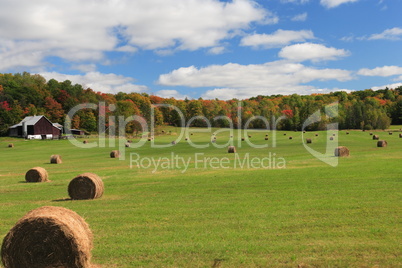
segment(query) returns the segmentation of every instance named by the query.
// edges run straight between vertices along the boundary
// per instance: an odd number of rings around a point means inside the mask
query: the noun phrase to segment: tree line
[[[60,82],[53,79],[47,80],[39,75],[25,72],[13,74],[0,74],[0,135],[7,135],[8,128],[12,125],[20,122],[25,116],[38,115],[44,115],[54,123],[64,124],[67,113],[78,104],[85,103],[105,103],[106,126],[113,126],[119,123],[114,120],[108,120],[113,116],[121,116],[125,118],[135,115],[141,116],[148,122],[154,121],[157,126],[169,125],[176,126],[189,125],[195,127],[205,127],[209,122],[212,127],[255,128],[267,128],[267,121],[271,128],[286,130],[301,130],[305,121],[314,113],[321,111],[314,123],[307,126],[306,130],[325,130],[328,123],[337,122],[340,129],[386,129],[392,124],[402,124],[402,86],[394,89],[387,88],[375,91],[369,89],[347,93],[343,91],[326,94],[298,95],[285,95],[258,96],[243,100],[234,99],[225,101],[217,99],[213,100],[193,99],[178,100],[173,98],[164,98],[144,93],[125,93],[109,94],[98,92],[90,88],[85,88],[68,80]],[[88,132],[96,132],[98,127],[99,110],[89,109],[80,109],[71,119],[71,128],[82,129]],[[125,127],[128,133],[141,131],[139,123],[131,122]],[[333,117],[328,116],[328,107],[334,103],[338,103]]]

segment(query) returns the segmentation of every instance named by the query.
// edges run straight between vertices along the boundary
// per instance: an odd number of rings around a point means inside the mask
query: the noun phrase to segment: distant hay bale
[[[176,141],[172,141],[171,143],[172,145],[176,145]]]
[[[336,157],[345,157],[350,155],[350,152],[348,148],[344,146],[340,146],[336,148],[335,147],[335,152],[334,152]]]
[[[333,136],[332,136],[328,139],[332,141],[333,140],[334,140]]]
[[[48,180],[48,174],[46,170],[44,168],[40,167],[34,167],[26,172],[25,176],[25,180],[28,182],[47,182]]]
[[[4,267],[10,268],[33,267],[91,267],[91,251],[93,247],[93,235],[88,225],[83,218],[73,211],[62,207],[44,206],[31,211],[24,216],[15,224],[4,238],[1,250],[1,257]]]
[[[125,147],[130,147],[130,143],[125,143]]]
[[[265,137],[268,137],[270,135],[266,134]]]
[[[14,144],[13,143],[9,143],[11,144],[8,144],[9,149],[10,148],[14,148]]]
[[[285,133],[282,135],[286,136],[288,134]]]
[[[269,138],[267,137],[265,137],[265,140],[269,140]]]
[[[333,136],[336,136],[336,134],[333,134]]]
[[[311,138],[307,138],[306,141],[306,143],[311,144],[312,143],[312,139]]]
[[[132,143],[132,140],[127,140],[127,143]]]
[[[120,152],[117,150],[113,150],[110,154],[110,158],[119,158],[120,156]]]
[[[61,156],[59,155],[51,155],[50,162],[52,164],[61,164],[62,162]]]
[[[85,140],[84,139],[83,144],[87,144],[88,142],[89,141]]]
[[[229,146],[228,149],[228,153],[236,153],[236,149],[235,146]]]
[[[346,132],[347,135],[349,135],[349,132]]]
[[[240,140],[245,141],[245,138],[243,138]]]
[[[393,135],[393,132],[389,132],[389,135]]]
[[[399,136],[399,138],[402,138],[402,133],[400,133]]]
[[[315,134],[315,136],[320,136],[317,134]]]
[[[289,136],[289,140],[292,140],[294,138],[291,136]]]
[[[306,131],[303,131],[303,133],[306,133]]]
[[[252,138],[252,136],[250,135],[248,135],[248,138]]]
[[[373,133],[371,132],[368,134],[373,135]]]
[[[193,135],[193,133],[189,134],[192,135]]]
[[[152,141],[152,138],[149,138],[146,140],[151,141]]]
[[[387,141],[383,140],[379,140],[377,143],[377,147],[387,147]]]
[[[188,141],[188,138],[185,138],[185,141]]]
[[[373,135],[373,140],[379,140],[379,136],[377,135]]]
[[[79,175],[71,180],[68,186],[68,193],[71,198],[75,200],[92,199],[100,198],[103,194],[104,190],[104,185],[102,179],[98,175],[91,173],[84,173]]]

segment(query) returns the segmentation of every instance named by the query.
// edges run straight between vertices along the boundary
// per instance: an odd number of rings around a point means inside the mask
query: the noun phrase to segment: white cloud
[[[310,0],[280,0],[282,4],[283,3],[288,3],[303,4],[308,3]]]
[[[402,86],[402,82],[397,83],[391,84],[381,86],[377,86],[371,87],[372,90],[376,90],[385,89],[386,87],[390,89],[394,89],[398,87]]]
[[[181,99],[190,98],[186,95],[184,95],[180,93],[176,90],[158,90],[155,95],[159,96],[163,98],[170,98]]]
[[[331,47],[327,47],[323,45],[319,44],[309,43],[303,43],[301,44],[297,44],[284,47],[279,53],[280,57],[293,61],[300,62],[310,60],[314,62],[329,60],[336,60],[341,57],[349,56],[351,53],[343,49],[338,49]]]
[[[299,14],[295,16],[292,18],[290,19],[293,21],[306,21],[308,16],[307,12],[305,12],[300,14]]]
[[[320,0],[321,5],[322,5],[327,8],[333,8],[338,6],[342,4],[349,3],[351,3],[359,1],[360,0]]]
[[[233,38],[238,32],[248,29],[252,23],[276,23],[279,18],[251,0],[234,0],[230,2],[226,2],[215,0],[158,0],[84,1],[77,0],[65,1],[52,1],[42,0],[36,1],[23,0],[19,1],[3,1],[0,10],[0,24],[7,27],[0,27],[0,71],[15,67],[45,66],[47,57],[59,57],[69,62],[77,62],[92,61],[101,62],[105,60],[105,52],[116,51],[131,53],[135,52],[139,49],[162,50],[196,50],[202,48],[217,47],[222,40]]]
[[[382,67],[377,67],[373,69],[364,68],[359,70],[357,74],[365,76],[380,76],[385,77],[397,75],[402,75],[402,67],[396,66],[384,66]]]
[[[263,64],[242,65],[234,63],[230,63],[223,65],[213,65],[202,68],[197,68],[193,66],[180,68],[159,77],[158,83],[167,86],[209,87],[216,88],[207,92],[202,96],[205,98],[213,98],[217,97],[222,99],[241,98],[249,97],[261,94],[265,95],[278,94],[290,94],[295,93],[304,94],[308,94],[314,87],[305,84],[314,81],[324,81],[331,80],[346,81],[352,79],[350,71],[338,69],[318,69],[305,66],[299,63],[294,63],[283,61],[277,61]]]
[[[115,94],[121,91],[122,92],[130,93],[131,92],[145,92],[149,90],[146,86],[138,85],[132,83],[134,79],[120,75],[112,74],[105,74],[97,72],[90,72],[83,75],[73,75],[63,74],[55,72],[44,72],[39,74],[48,80],[53,78],[58,81],[62,81],[69,80],[74,84],[81,84],[85,88],[90,88],[95,91],[99,91],[105,93],[111,93]]]
[[[259,47],[266,48],[273,48],[282,47],[289,44],[293,42],[303,42],[309,39],[315,39],[313,32],[309,30],[294,31],[288,30],[284,30],[280,29],[271,34],[255,34],[247,36],[242,39],[240,43],[241,46],[250,46],[255,48]]]
[[[208,50],[208,53],[214,55],[216,55],[224,53],[226,50],[227,49],[223,46],[216,46],[218,47],[214,47]]]
[[[401,40],[402,36],[402,28],[395,27],[390,29],[385,30],[381,33],[372,35],[367,38],[363,38],[361,39],[374,40],[378,40],[382,39],[389,40]]]

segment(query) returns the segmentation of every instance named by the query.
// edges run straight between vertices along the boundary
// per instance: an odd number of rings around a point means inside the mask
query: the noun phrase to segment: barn
[[[10,127],[9,130],[9,136],[14,137],[21,137],[29,139],[57,139],[61,137],[62,133],[62,125],[55,123],[53,123],[43,115],[38,116],[30,116],[26,117],[19,123]]]

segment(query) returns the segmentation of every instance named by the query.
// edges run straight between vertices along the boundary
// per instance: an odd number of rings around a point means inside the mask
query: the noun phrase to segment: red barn
[[[26,117],[19,123],[10,127],[9,130],[9,136],[16,137],[21,137],[29,139],[58,139],[62,134],[62,128],[60,124],[54,124],[48,119],[44,115],[40,116],[30,116]]]

